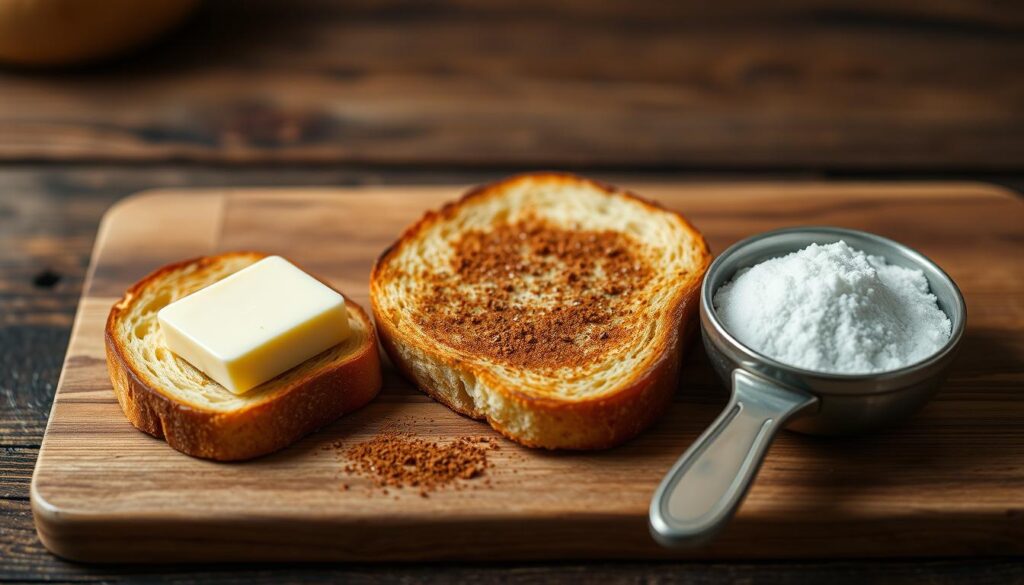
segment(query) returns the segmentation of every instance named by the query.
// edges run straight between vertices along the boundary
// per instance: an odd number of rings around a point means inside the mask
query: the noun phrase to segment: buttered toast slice
[[[243,460],[279,450],[312,431],[368,403],[379,391],[382,381],[376,335],[368,315],[350,299],[346,303],[351,333],[343,342],[241,395],[233,394],[166,348],[157,319],[157,312],[166,305],[246,267],[265,257],[262,253],[234,252],[177,263],[161,268],[131,287],[110,311],[105,330],[107,365],[115,394],[128,420],[137,428],[156,437],[165,439],[173,448],[193,456],[218,460]]]
[[[378,259],[371,276],[372,307],[382,343],[394,363],[423,391],[459,413],[489,421],[494,428],[523,445],[553,449],[594,449],[612,447],[642,431],[665,411],[677,387],[681,353],[694,326],[700,282],[711,257],[703,237],[683,217],[616,188],[571,175],[547,173],[520,176],[475,189],[459,201],[427,214]]]

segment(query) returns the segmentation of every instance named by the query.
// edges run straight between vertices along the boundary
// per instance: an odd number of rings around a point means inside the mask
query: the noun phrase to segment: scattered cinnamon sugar
[[[453,243],[454,253],[449,270],[418,275],[429,283],[427,295],[417,300],[421,311],[415,312],[422,328],[448,343],[463,350],[486,355],[522,367],[555,367],[567,363],[581,364],[601,354],[605,347],[625,335],[621,323],[629,323],[628,313],[637,309],[634,295],[648,283],[653,271],[638,254],[640,245],[626,234],[613,231],[567,230],[533,216],[513,223],[495,224],[491,229],[470,231]]]
[[[418,438],[409,433],[391,428],[383,430],[371,439],[345,449],[344,456],[347,462],[344,467],[344,472],[368,477],[387,496],[390,488],[416,488],[421,497],[428,497],[429,492],[443,487],[452,486],[458,489],[465,486],[464,480],[472,480],[483,476],[493,464],[488,460],[488,452],[500,448],[497,439],[460,437],[447,442],[436,442]],[[484,485],[491,485],[488,479]],[[340,441],[334,445],[340,447]]]

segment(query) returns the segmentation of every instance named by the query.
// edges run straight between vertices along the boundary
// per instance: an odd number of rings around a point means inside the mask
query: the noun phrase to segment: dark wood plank
[[[31,447],[0,447],[0,499],[10,499],[23,500],[27,499],[32,473],[37,459],[39,450],[37,446]]]
[[[1024,5],[961,0],[761,3],[583,2],[499,2],[378,0],[276,2],[211,2],[175,35],[152,49],[119,62],[56,74],[9,71],[0,74],[0,160],[28,160],[282,162],[425,164],[726,168],[937,169],[1021,169],[1024,141]]]
[[[98,218],[113,199],[114,194],[77,198],[71,195],[79,189],[62,188],[59,174],[0,171],[0,306],[0,447],[31,446],[38,447],[50,408],[91,248]]]

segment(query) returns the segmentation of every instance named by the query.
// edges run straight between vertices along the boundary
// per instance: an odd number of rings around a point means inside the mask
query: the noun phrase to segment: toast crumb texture
[[[616,188],[571,175],[546,173],[520,176],[479,188],[414,224],[378,260],[371,278],[371,299],[382,343],[394,362],[426,393],[464,415],[488,420],[497,430],[525,445],[555,449],[593,449],[613,446],[644,430],[665,410],[678,384],[679,360],[694,320],[700,282],[711,257],[704,239],[683,217]]]
[[[190,260],[159,269],[132,287],[111,309],[106,326],[106,347],[108,368],[116,396],[129,421],[140,430],[164,439],[174,448],[193,456],[221,460],[247,459],[278,450],[310,432],[367,403],[377,394],[382,383],[375,331],[366,313],[357,304],[345,299],[352,332],[345,341],[244,394],[235,395],[171,352],[165,345],[156,315],[163,306],[222,279],[266,256],[255,252],[235,252]]]

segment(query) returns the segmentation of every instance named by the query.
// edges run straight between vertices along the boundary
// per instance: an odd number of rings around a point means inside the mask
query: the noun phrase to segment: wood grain
[[[128,426],[111,395],[102,358],[101,325],[110,304],[125,286],[161,263],[180,258],[176,244],[215,251],[255,246],[290,255],[364,303],[368,265],[406,222],[461,191],[454,187],[382,187],[344,190],[227,190],[151,193],[121,204],[106,218],[84,294],[34,482],[37,523],[44,542],[62,555],[92,559],[185,560],[622,558],[667,556],[646,536],[646,504],[661,474],[714,415],[725,397],[698,349],[686,359],[683,386],[670,412],[652,431],[616,450],[597,454],[563,455],[525,451],[505,442],[497,454],[492,489],[444,492],[426,499],[403,493],[396,499],[375,495],[363,479],[343,476],[339,462],[318,448],[336,439],[351,443],[371,436],[386,419],[410,419],[425,437],[491,434],[486,426],[460,417],[412,391],[391,371],[380,400],[278,454],[246,464],[222,465],[187,458]],[[1021,554],[1021,504],[1024,499],[1024,427],[1020,427],[1024,308],[1024,270],[1009,258],[1020,257],[1024,205],[999,189],[968,184],[746,185],[634,185],[639,192],[686,213],[707,236],[715,251],[748,234],[785,225],[830,224],[871,230],[909,244],[934,259],[955,278],[967,298],[970,320],[961,356],[940,396],[905,426],[868,437],[825,440],[787,434],[777,441],[737,520],[716,544],[691,554],[699,558]],[[145,233],[139,222],[147,222],[153,234],[174,227],[173,245],[143,247],[120,231]],[[193,204],[218,212],[198,213],[196,223],[177,222],[167,211]],[[210,239],[211,221],[221,227]]]
[[[0,160],[270,162],[644,167],[665,168],[965,169],[1020,170],[1024,141],[1024,12],[1019,3],[869,1],[760,3],[586,2],[498,2],[378,0],[277,2],[265,0],[211,2],[168,41],[126,60],[50,75],[15,70],[0,72]]]

